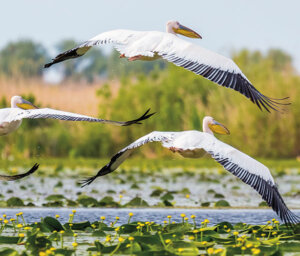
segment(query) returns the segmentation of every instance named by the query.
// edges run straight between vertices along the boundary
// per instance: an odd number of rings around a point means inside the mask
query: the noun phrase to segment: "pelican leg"
[[[171,146],[173,147],[169,147],[169,148],[173,153],[180,152],[183,150],[179,148],[178,148]]]
[[[139,55],[135,56],[128,58],[128,61],[132,61],[139,60],[142,58],[142,55]]]

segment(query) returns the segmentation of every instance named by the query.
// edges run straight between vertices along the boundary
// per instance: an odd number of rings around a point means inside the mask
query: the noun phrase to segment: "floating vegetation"
[[[73,222],[76,218],[76,209],[70,213],[68,222],[63,224],[59,221],[60,215],[44,217],[41,221],[29,224],[25,222],[22,212],[18,213],[15,218],[9,218],[4,214],[0,221],[0,255],[37,255],[41,256],[48,255],[172,255],[275,255],[283,255],[287,253],[291,255],[299,255],[300,247],[300,225],[295,230],[289,229],[284,225],[280,225],[276,219],[272,219],[264,225],[252,225],[244,223],[236,223],[222,222],[212,226],[207,218],[201,221],[195,215],[187,216],[183,212],[180,216],[182,221],[174,222],[171,215],[167,215],[163,224],[147,221],[131,222],[134,213],[129,212],[127,224],[118,225],[119,217],[115,216],[115,221],[106,224],[106,216],[100,216],[98,221],[92,223],[88,221],[80,222]]]

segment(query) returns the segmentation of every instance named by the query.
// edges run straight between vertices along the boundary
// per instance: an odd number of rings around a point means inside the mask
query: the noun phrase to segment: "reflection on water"
[[[130,221],[153,221],[161,224],[165,219],[166,221],[168,215],[172,215],[172,220],[177,222],[181,221],[180,213],[185,213],[188,217],[193,214],[196,215],[196,220],[198,224],[205,219],[209,219],[211,224],[216,224],[223,221],[227,221],[233,223],[244,222],[250,224],[264,224],[273,218],[278,219],[277,215],[271,210],[261,209],[211,209],[213,210],[207,209],[204,210],[200,209],[183,209],[147,208],[143,209],[139,208],[131,209],[126,208],[121,209],[111,208],[78,208],[74,218],[74,222],[88,221],[92,222],[98,220],[101,216],[105,216],[106,218],[105,222],[108,224],[114,221],[117,215],[120,219],[118,223],[121,224],[127,223],[128,219],[128,213],[131,212],[135,214]],[[1,214],[7,214],[8,218],[15,216],[15,214],[21,211],[24,213],[25,220],[30,223],[37,221],[44,217],[59,214],[60,216],[59,220],[64,223],[68,221],[71,209],[61,208],[16,208],[12,209],[0,209]],[[295,214],[300,215],[300,210],[293,210]]]

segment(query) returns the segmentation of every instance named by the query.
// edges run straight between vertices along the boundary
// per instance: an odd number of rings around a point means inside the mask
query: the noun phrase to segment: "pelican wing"
[[[286,224],[291,224],[291,225],[299,223],[300,218],[294,214],[289,210],[280,194],[271,174],[268,168],[264,165],[240,151],[220,141],[210,134],[202,133],[202,139],[198,146],[198,147],[202,148],[207,152],[228,171],[256,190],[268,204]]]
[[[134,149],[142,146],[147,143],[152,142],[162,142],[165,147],[169,143],[173,141],[177,133],[173,132],[157,132],[155,131],[140,138],[128,146],[124,148],[112,157],[110,162],[101,169],[99,171],[96,175],[83,181],[82,183],[82,187],[83,187],[90,184],[98,177],[103,176],[114,171],[115,170],[128,158]]]
[[[104,44],[114,44],[114,46],[119,52],[126,53],[122,49],[127,46],[132,42],[134,42],[143,36],[146,32],[127,30],[114,30],[102,33],[77,46],[58,55],[49,63],[45,64],[45,69],[57,63],[70,59],[77,58],[82,56],[93,46]]]
[[[10,176],[4,175],[0,175],[0,180],[5,181],[12,181],[21,179],[32,174],[38,169],[39,165],[37,164],[35,164],[28,172],[21,174]]]
[[[43,118],[44,119],[55,119],[67,121],[81,121],[94,122],[98,122],[116,125],[121,126],[128,126],[134,124],[141,124],[140,122],[148,118],[155,113],[148,114],[150,110],[149,108],[142,116],[137,119],[123,122],[100,119],[74,113],[57,110],[52,109],[48,108],[36,109],[25,110],[17,108],[11,108],[11,112],[6,121],[11,122],[24,119],[24,118],[33,119]]]
[[[279,105],[287,105],[287,103],[278,102],[285,99],[273,99],[266,96],[259,92],[251,83],[234,62],[230,59],[201,47],[201,46],[193,44],[187,41],[183,40],[172,34],[166,34],[161,43],[152,51],[156,52],[166,60],[193,72],[198,75],[200,75],[209,80],[214,82],[219,85],[232,89],[239,92],[248,98],[261,109],[263,108],[269,111],[269,108],[276,110],[278,109]]]

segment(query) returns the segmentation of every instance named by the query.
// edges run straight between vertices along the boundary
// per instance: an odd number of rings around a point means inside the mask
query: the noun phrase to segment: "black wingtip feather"
[[[32,174],[39,168],[39,164],[36,163],[28,172],[21,174],[11,176],[1,175],[0,176],[0,180],[13,181],[21,179],[26,177]]]
[[[148,114],[150,110],[150,107],[142,116],[137,119],[125,122],[122,126],[129,126],[133,124],[143,124],[140,122],[149,118],[156,113],[156,112]]]

